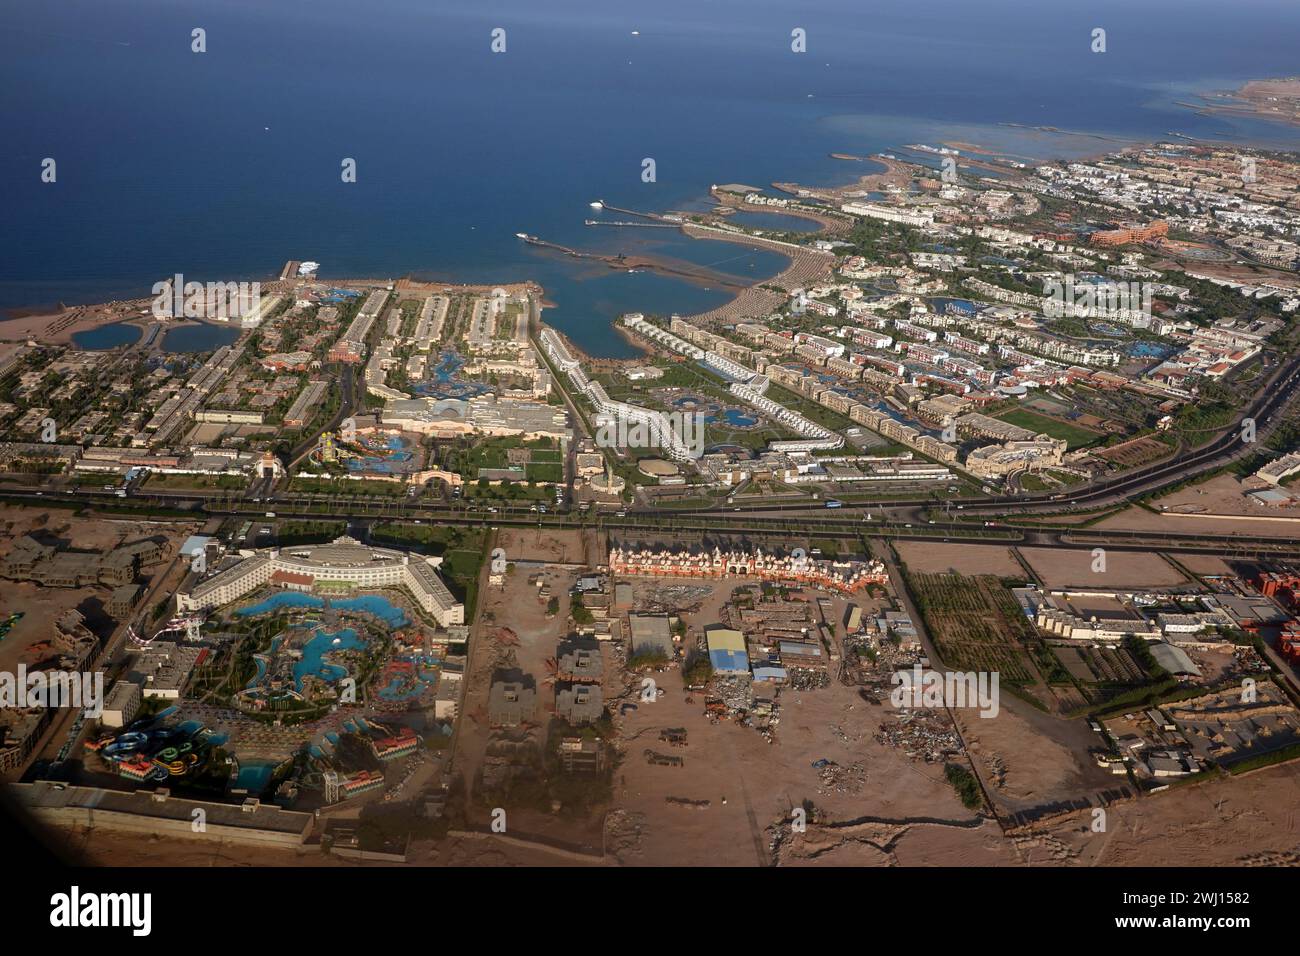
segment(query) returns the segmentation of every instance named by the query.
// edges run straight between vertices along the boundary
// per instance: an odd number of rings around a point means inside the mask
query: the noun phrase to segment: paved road
[[[337,430],[345,419],[355,415],[359,396],[357,379],[358,367],[350,364],[338,364],[342,398],[339,409],[331,419],[313,432],[290,451],[288,462],[290,470],[315,447],[321,434],[327,431]]]

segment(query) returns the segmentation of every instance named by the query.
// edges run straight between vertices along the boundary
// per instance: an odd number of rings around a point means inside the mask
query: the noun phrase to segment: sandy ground
[[[554,529],[538,530],[524,530],[503,528],[497,533],[496,546],[504,548],[509,561],[553,562],[559,564],[573,564],[594,566],[606,563],[608,556],[607,548],[598,560],[592,560],[600,552],[597,532],[563,531]]]
[[[1189,571],[1198,575],[1234,575],[1235,573],[1230,565],[1221,558],[1208,555],[1181,554],[1177,556],[1177,561]]]
[[[127,303],[111,303],[100,305],[80,306],[57,312],[24,316],[0,321],[0,341],[21,342],[31,339],[42,345],[71,343],[74,333],[121,321],[141,318],[141,310],[147,308],[151,300],[146,299]]]
[[[790,814],[792,808],[809,799],[834,825],[873,817],[874,826],[903,831],[881,851],[862,835],[814,825],[784,848],[782,863],[816,859],[835,865],[874,863],[985,865],[1011,861],[996,837],[996,827],[980,826],[977,816],[963,807],[938,765],[913,762],[903,753],[874,741],[873,733],[894,712],[863,702],[854,689],[837,684],[811,692],[782,692],[782,719],[772,745],[753,729],[725,721],[712,724],[702,713],[702,700],[688,705],[676,674],[661,679],[667,694],[626,717],[622,737],[627,755],[616,776],[615,811],[611,816],[608,850],[622,863],[642,865],[768,865],[771,861],[767,828]],[[860,792],[827,791],[812,763],[822,757],[846,767],[859,762],[866,771]],[[658,730],[668,727],[687,728],[687,747],[671,747],[658,742]],[[642,756],[646,747],[685,759],[683,767],[653,766]],[[668,797],[710,802],[703,809],[666,802]]]
[[[1142,530],[1173,532],[1205,532],[1217,534],[1239,532],[1259,536],[1293,538],[1300,536],[1300,509],[1276,508],[1263,505],[1246,496],[1243,484],[1232,475],[1221,475],[1205,482],[1185,488],[1153,502],[1154,507],[1166,509],[1164,514],[1155,514],[1143,508],[1131,507],[1099,522],[1095,527],[1102,529]]]
[[[925,542],[897,542],[894,547],[910,571],[924,573],[954,572],[967,575],[990,574],[1009,577],[1023,577],[1024,572],[1009,548],[994,545],[944,544]]]
[[[1087,752],[1099,743],[1084,719],[1065,720],[1041,712],[1003,692],[998,716],[985,718],[974,711],[956,711],[964,739],[986,789],[1005,819],[1066,801],[1100,802],[1098,794],[1119,788],[1128,782],[1098,768]]]
[[[1172,586],[1187,583],[1183,575],[1157,554],[1109,550],[1105,555],[1104,571],[1093,571],[1095,558],[1092,549],[1036,548],[1020,548],[1020,552],[1047,588],[1090,587],[1099,588],[1151,587]]]
[[[1091,811],[1072,814],[1026,832],[1012,840],[1024,862],[1113,866],[1300,866],[1300,808],[1295,797],[1300,790],[1300,761],[1239,776],[1180,787],[1132,801],[1123,801],[1106,808],[1105,832],[1093,832]]]
[[[48,509],[14,506],[0,507],[0,554],[7,554],[14,538],[36,531],[45,533],[61,539],[70,549],[88,551],[108,551],[123,542],[159,535],[169,536],[178,542],[198,529],[198,522],[152,521],[113,518],[103,516],[79,517],[69,510],[61,508]]]
[[[438,866],[583,865],[583,858],[526,842],[529,833],[605,849],[605,865],[943,865],[947,866],[1300,862],[1294,798],[1300,763],[1111,805],[1106,834],[1092,833],[1089,810],[1056,817],[1007,837],[994,822],[964,808],[938,765],[915,761],[873,738],[893,709],[866,703],[851,686],[781,692],[781,719],[772,744],[754,729],[706,717],[700,695],[688,701],[678,670],[653,675],[665,694],[618,718],[619,763],[609,810],[583,820],[511,808],[510,839],[461,834],[411,847],[411,863]],[[528,577],[542,569],[528,560],[573,560],[590,546],[578,535],[551,543],[519,532],[501,534],[497,542],[518,565],[503,591],[485,587],[467,679],[469,688],[458,730],[455,771],[471,781],[489,744],[485,701],[491,670],[505,658],[538,679],[537,730],[544,727],[554,700],[546,664],[567,629],[563,614],[548,620]],[[1004,695],[998,718],[962,715],[962,727],[981,778],[1004,815],[1069,800],[1095,802],[1096,794],[1127,782],[1097,769],[1087,755],[1094,738],[1085,721],[1060,721]],[[73,834],[73,841],[93,862],[189,865],[362,866],[307,850],[258,849],[101,832]],[[1182,580],[1158,555],[1109,554],[1107,575],[1093,575],[1089,550],[1026,549],[1025,556],[1048,581],[1114,586]],[[1000,560],[1019,568],[1009,550],[960,545],[940,547],[906,545],[903,553],[921,569],[987,570]],[[719,618],[721,605],[737,582],[727,581],[700,598],[697,610],[683,612],[689,640]],[[778,824],[807,799],[819,810],[807,830],[774,842]],[[844,768],[860,765],[863,776],[829,787],[813,764],[822,757]],[[606,647],[606,697],[613,700],[624,686],[617,657]],[[563,604],[577,569],[543,570]],[[658,738],[669,727],[687,729],[687,745],[677,748]],[[645,749],[684,758],[681,767],[650,764]],[[637,605],[649,598],[656,583],[634,578]],[[518,634],[518,643],[497,640],[496,631],[504,623]],[[487,817],[472,807],[470,821],[481,824]]]
[[[452,773],[472,795],[465,814],[475,826],[490,823],[490,807],[476,794],[480,771],[488,753],[505,754],[544,746],[554,712],[555,682],[551,668],[559,643],[566,637],[569,593],[576,581],[578,570],[519,563],[502,588],[487,587],[480,591],[480,619],[466,676],[467,688],[458,724]],[[601,817],[543,814],[529,807],[505,806],[509,832],[524,834],[537,833],[573,844],[600,847]],[[490,728],[488,701],[492,678],[497,669],[517,669],[535,682],[536,706],[532,720],[522,727]],[[537,586],[527,582],[530,576],[542,572],[553,595],[559,598],[562,610],[554,618],[546,618],[546,602],[539,600]],[[502,533],[496,544],[506,549],[508,561],[523,560],[517,537]],[[608,648],[604,648],[607,676],[612,670]],[[581,543],[576,533],[567,545],[574,549]],[[514,632],[514,637],[502,632],[503,627]]]
[[[108,587],[66,588],[44,588],[31,583],[3,581],[3,596],[0,600],[0,616],[21,612],[24,616],[0,642],[0,672],[14,673],[20,661],[31,667],[35,663],[27,653],[33,644],[48,638],[52,631],[52,622],[69,609],[78,608],[88,610],[88,605],[106,602],[110,593]]]
[[[1063,815],[1004,836],[993,822],[901,821],[862,820],[828,826],[813,825],[783,848],[781,865],[860,866],[864,865],[943,866],[1300,866],[1300,830],[1295,795],[1300,785],[1300,763],[1294,762],[1234,778],[1218,780],[1112,804],[1105,812],[1105,831],[1094,832],[1091,809]],[[322,855],[313,847],[300,850],[255,848],[109,832],[59,831],[57,837],[91,865],[258,866],[376,866]],[[412,845],[410,863],[437,866],[555,866],[572,862],[554,851],[483,837],[452,836],[442,842]],[[714,809],[735,810],[739,804],[729,799],[727,807],[699,811],[682,809],[671,841],[661,841],[663,823],[644,828],[637,843],[663,857],[670,848],[655,845],[701,834],[714,846],[722,842],[711,825],[730,833],[743,828],[735,813],[717,814]],[[643,854],[624,863],[652,862]]]

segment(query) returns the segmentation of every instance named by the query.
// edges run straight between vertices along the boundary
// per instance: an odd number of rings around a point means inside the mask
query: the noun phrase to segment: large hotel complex
[[[398,551],[364,545],[349,537],[341,537],[326,545],[261,550],[199,584],[190,593],[177,593],[177,608],[182,612],[215,608],[232,602],[268,584],[296,590],[312,590],[317,584],[348,585],[360,589],[403,587],[415,598],[421,608],[442,627],[464,623],[464,605],[456,600],[428,561]]]

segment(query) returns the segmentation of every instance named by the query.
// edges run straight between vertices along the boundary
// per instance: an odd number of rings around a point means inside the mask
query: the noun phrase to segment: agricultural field
[[[937,650],[947,668],[960,671],[998,672],[1003,685],[1014,685],[1026,690],[1042,681],[1031,654],[1042,645],[1038,636],[1001,579],[993,575],[966,576],[961,574],[908,572],[907,582]]]
[[[1079,686],[1089,705],[1100,705],[1119,695],[1151,683],[1151,677],[1141,662],[1128,649],[1121,647],[1056,647],[1052,650],[1065,669]]]
[[[1142,436],[1132,440],[1094,451],[1095,456],[1119,468],[1129,468],[1157,460],[1169,454],[1171,447],[1150,436]]]

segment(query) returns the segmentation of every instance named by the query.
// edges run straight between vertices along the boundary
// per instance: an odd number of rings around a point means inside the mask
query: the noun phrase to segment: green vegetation
[[[406,487],[403,483],[390,481],[337,478],[313,478],[297,476],[291,479],[289,490],[295,492],[368,497],[400,497],[405,494]]]
[[[1032,653],[1042,642],[1007,589],[1007,583],[992,575],[929,574],[908,572],[904,567],[904,576],[943,662],[955,670],[1000,672],[1002,683],[1012,689],[1018,684],[1022,689],[1037,682]]]
[[[701,685],[705,684],[711,679],[713,672],[711,662],[706,654],[699,654],[689,661],[683,669],[683,679],[686,686]]]
[[[248,485],[248,478],[238,475],[218,475],[166,474],[151,471],[144,484],[145,489],[154,489],[159,488],[197,490],[204,489],[241,489]]]
[[[344,534],[346,530],[346,521],[306,520],[304,521],[285,521],[277,528],[277,542],[283,545],[330,541]]]
[[[563,465],[559,463],[543,462],[530,462],[525,469],[527,479],[531,482],[559,483],[563,481]]]
[[[372,535],[376,541],[443,557],[443,563],[439,570],[451,589],[465,604],[465,621],[472,620],[476,605],[479,572],[487,551],[487,531],[480,528],[451,526],[412,525],[382,522],[373,526]]]
[[[999,420],[1059,439],[1065,440],[1070,450],[1096,443],[1102,439],[1102,435],[1079,427],[1069,423],[1024,409],[1016,409],[996,415]]]
[[[575,625],[582,626],[593,624],[594,617],[589,609],[584,606],[580,595],[574,594],[571,599],[570,606],[570,613]]]
[[[978,811],[985,805],[981,789],[975,775],[967,768],[958,764],[948,763],[945,767],[945,777],[957,793],[963,804],[967,809]]]
[[[1252,770],[1281,763],[1300,757],[1300,741],[1295,741],[1285,746],[1268,752],[1255,754],[1242,759],[1224,765],[1224,769],[1234,775],[1240,774]]]
[[[662,666],[668,663],[668,657],[663,649],[646,646],[637,650],[627,658],[626,666],[627,670],[637,670],[644,667],[653,667]]]

